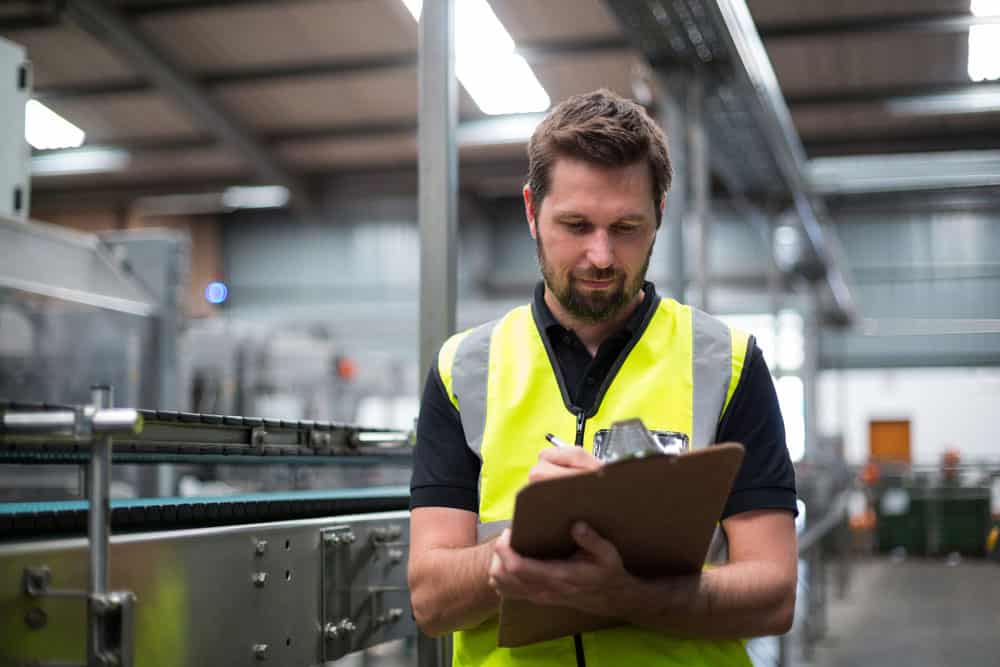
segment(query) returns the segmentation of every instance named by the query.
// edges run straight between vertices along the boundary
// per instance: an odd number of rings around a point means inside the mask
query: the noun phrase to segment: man
[[[419,421],[413,478],[409,575],[414,613],[421,628],[431,636],[455,631],[454,665],[749,665],[742,638],[783,633],[790,627],[796,586],[795,489],[780,413],[769,373],[754,340],[703,313],[659,296],[645,277],[671,177],[665,138],[641,107],[604,90],[568,99],[550,112],[529,141],[530,176],[522,194],[543,277],[531,306],[515,309],[499,320],[452,337],[443,347],[426,383]],[[602,464],[592,455],[594,434],[616,421],[639,416],[651,430],[681,434],[695,448],[721,441],[742,441],[747,452],[720,523],[728,539],[728,561],[699,575],[639,579],[625,570],[615,546],[581,522],[572,528],[579,551],[566,561],[541,561],[522,557],[510,548],[508,529],[495,539],[479,541],[476,530],[511,518],[516,491],[529,482],[596,469]],[[502,596],[579,609],[623,621],[617,628],[510,649],[496,647],[497,609]],[[542,438],[548,431],[578,447],[553,448]],[[653,507],[641,511],[682,512],[683,507]]]

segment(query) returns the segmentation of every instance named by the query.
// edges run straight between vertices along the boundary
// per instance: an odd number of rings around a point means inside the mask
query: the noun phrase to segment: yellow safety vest
[[[540,451],[549,446],[543,437],[548,432],[592,450],[593,434],[621,420],[639,416],[650,430],[685,433],[694,448],[712,444],[717,425],[739,381],[748,344],[748,336],[695,309],[665,298],[654,303],[620,366],[610,372],[590,414],[576,413],[567,396],[555,358],[528,305],[517,308],[498,320],[453,336],[441,347],[437,366],[448,396],[459,410],[467,444],[482,461],[479,483],[479,524],[511,520],[516,493],[523,487]],[[630,665],[751,665],[742,640],[683,640],[629,625],[581,635],[587,667]],[[454,635],[453,666],[495,667],[572,665],[576,663],[575,641],[570,637],[514,648],[498,648],[496,618]]]

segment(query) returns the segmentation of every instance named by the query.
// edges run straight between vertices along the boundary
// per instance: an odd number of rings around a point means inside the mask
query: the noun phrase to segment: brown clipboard
[[[569,533],[573,523],[581,519],[617,546],[627,569],[636,576],[655,576],[691,574],[701,570],[716,526],[745,452],[741,444],[725,443],[677,456],[656,456],[613,462],[594,472],[529,484],[516,497],[510,544],[521,555],[542,559],[568,558],[577,548]],[[622,621],[567,608],[538,605],[522,600],[503,599],[500,606],[498,646],[513,647],[620,625]]]

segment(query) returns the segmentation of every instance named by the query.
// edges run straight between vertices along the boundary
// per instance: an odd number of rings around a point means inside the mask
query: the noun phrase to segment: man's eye
[[[572,233],[582,233],[586,231],[588,227],[587,223],[581,222],[567,222],[563,225]]]
[[[638,226],[634,225],[618,225],[613,228],[614,232],[621,235],[629,235],[634,233],[638,230]]]

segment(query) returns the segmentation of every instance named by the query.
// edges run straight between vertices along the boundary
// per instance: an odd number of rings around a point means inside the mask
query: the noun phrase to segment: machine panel
[[[407,511],[119,536],[110,541],[110,590],[135,593],[134,642],[135,664],[145,667],[188,665],[315,665],[379,643],[416,634],[405,580],[409,528]],[[84,599],[66,592],[87,590],[88,556],[86,539],[72,539],[0,544],[0,628],[4,628],[0,651],[0,663],[22,664],[36,661],[83,664],[86,653],[87,622]],[[26,592],[25,571],[48,568],[48,593],[32,596]]]

